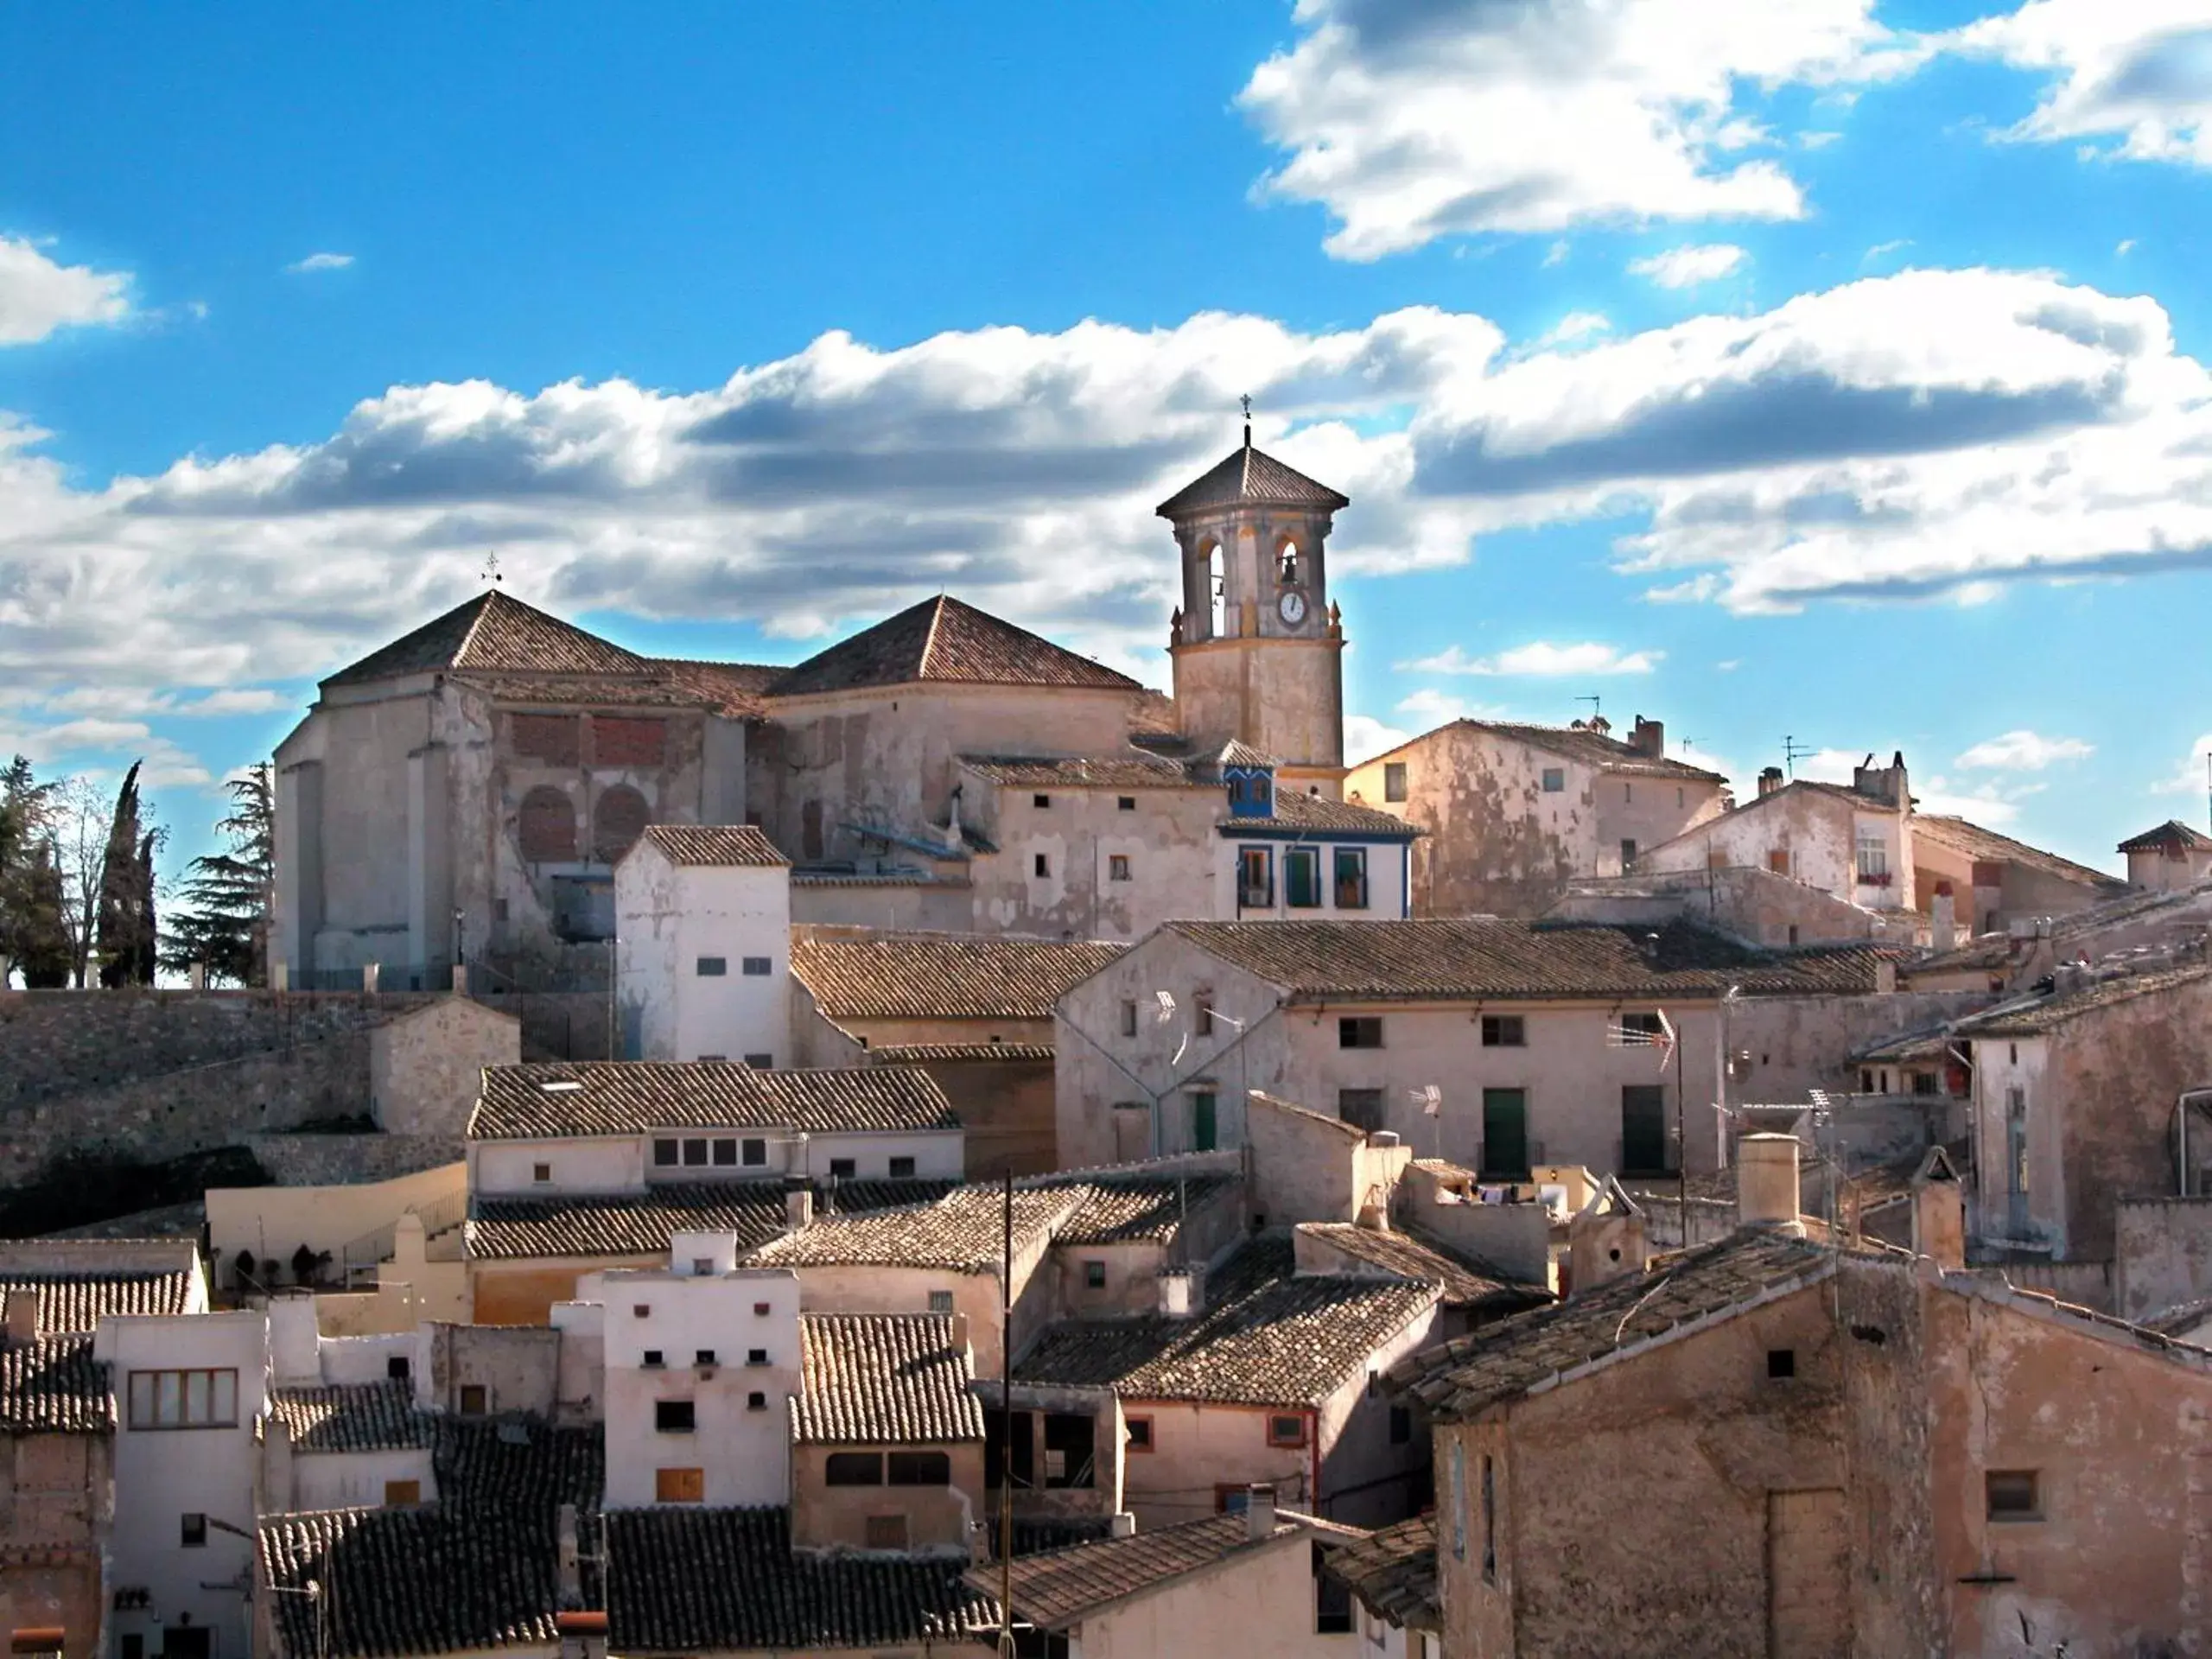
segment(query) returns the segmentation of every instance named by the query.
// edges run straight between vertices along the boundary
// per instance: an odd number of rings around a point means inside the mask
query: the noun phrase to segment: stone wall
[[[2123,1198],[2116,1206],[2116,1312],[2126,1319],[2140,1320],[2184,1303],[2212,1295],[2212,1197]]]
[[[374,1183],[430,1169],[462,1160],[465,1148],[461,1136],[366,1134],[274,1133],[242,1135],[238,1142],[251,1151],[276,1185],[318,1186]]]

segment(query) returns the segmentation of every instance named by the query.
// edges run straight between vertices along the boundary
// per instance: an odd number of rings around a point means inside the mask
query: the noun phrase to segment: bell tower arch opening
[[[1204,575],[1207,604],[1205,614],[1206,625],[1205,638],[1218,640],[1230,633],[1227,588],[1227,556],[1223,545],[1217,540],[1208,538],[1205,550],[1205,568]]]

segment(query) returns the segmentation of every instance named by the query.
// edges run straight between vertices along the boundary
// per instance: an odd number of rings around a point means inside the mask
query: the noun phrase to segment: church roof
[[[1349,506],[1349,499],[1246,443],[1155,509],[1159,516],[1174,520],[1217,508],[1246,505],[1299,507],[1332,512]]]
[[[652,662],[494,589],[479,595],[324,679],[323,685],[348,684],[442,671],[520,671],[543,674],[644,675],[654,671]]]
[[[1141,690],[1136,681],[953,598],[942,594],[906,609],[798,664],[769,686],[768,696],[782,697],[923,682],[987,683]]]

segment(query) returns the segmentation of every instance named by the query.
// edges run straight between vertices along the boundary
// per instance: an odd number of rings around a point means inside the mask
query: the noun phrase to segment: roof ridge
[[[937,643],[938,634],[950,595],[941,590],[931,609],[929,624],[917,664],[917,679],[925,679],[928,677]]]

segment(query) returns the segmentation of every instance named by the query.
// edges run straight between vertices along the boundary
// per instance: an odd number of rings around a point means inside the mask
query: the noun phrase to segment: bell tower
[[[1238,739],[1275,759],[1280,788],[1338,798],[1344,776],[1340,620],[1328,595],[1325,546],[1334,512],[1349,505],[1347,498],[1254,448],[1248,421],[1243,447],[1156,509],[1171,524],[1181,555],[1182,600],[1169,643],[1179,724],[1189,737]]]

